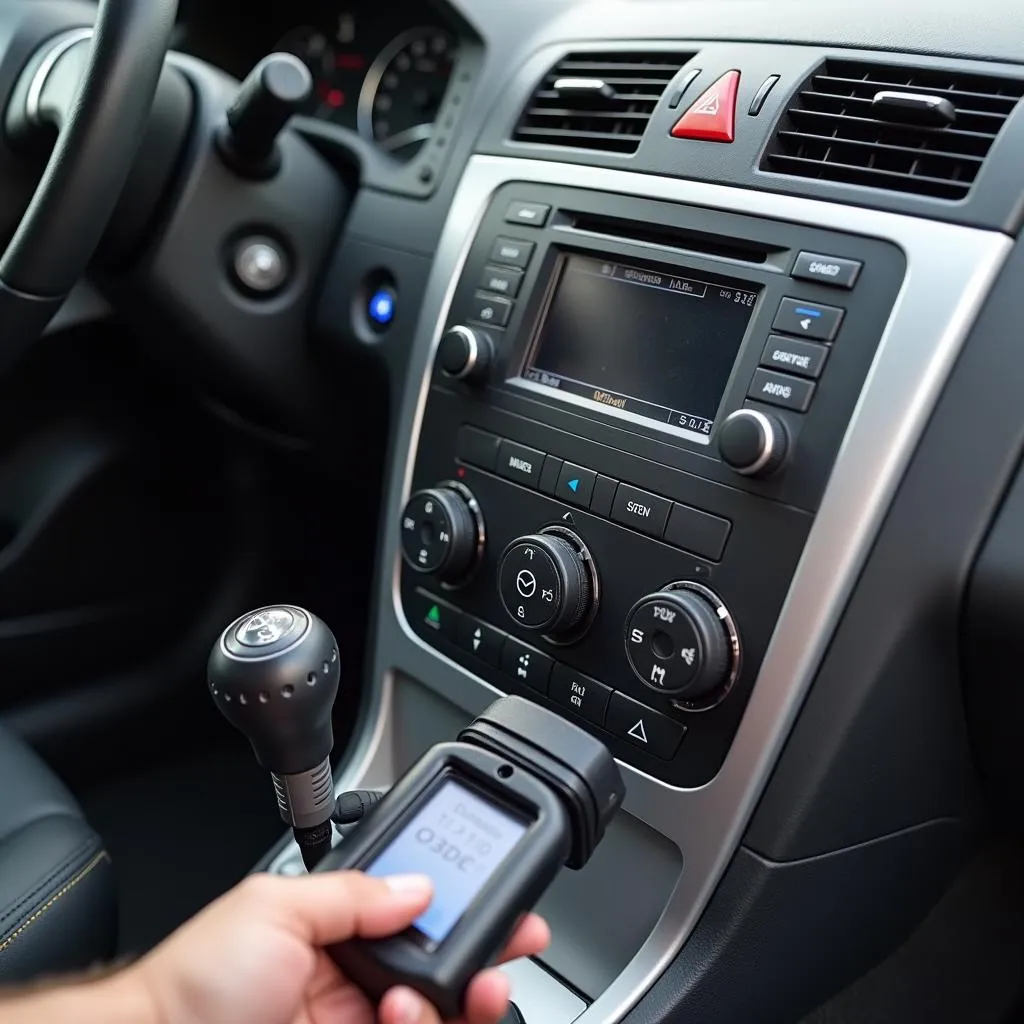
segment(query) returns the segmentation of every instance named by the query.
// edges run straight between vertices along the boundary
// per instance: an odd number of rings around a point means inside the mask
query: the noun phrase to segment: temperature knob
[[[679,584],[680,589],[664,590],[641,599],[629,613],[626,626],[626,650],[633,672],[650,688],[691,703],[723,689],[734,675],[738,657],[738,640],[727,610],[712,592],[697,584]]]
[[[477,560],[483,541],[482,523],[477,504],[469,491],[460,485],[454,484],[420,491],[412,495],[402,513],[401,550],[406,563],[416,572],[431,575],[446,583],[456,583],[466,578]]]
[[[509,545],[502,556],[499,569],[499,588],[501,599],[508,614],[523,629],[553,635],[570,634],[591,617],[596,604],[593,565],[582,542],[568,530],[556,533],[545,533],[519,538]]]

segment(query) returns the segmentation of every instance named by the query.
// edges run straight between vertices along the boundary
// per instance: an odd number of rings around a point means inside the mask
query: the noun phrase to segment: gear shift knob
[[[208,683],[214,702],[230,723],[246,735],[260,764],[271,772],[282,818],[293,827],[302,846],[301,832],[315,830],[330,842],[330,817],[334,802],[330,756],[333,745],[332,712],[339,685],[340,669],[337,643],[330,629],[312,613],[292,605],[268,606],[243,615],[226,628],[212,650],[208,664]]]

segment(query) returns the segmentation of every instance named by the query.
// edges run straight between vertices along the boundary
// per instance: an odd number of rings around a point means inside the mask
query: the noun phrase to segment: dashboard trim
[[[880,211],[694,181],[509,157],[478,156],[471,158],[456,194],[438,247],[413,348],[404,403],[396,429],[384,522],[397,522],[410,487],[417,445],[430,383],[430,368],[463,264],[491,196],[508,182],[546,183],[660,199],[877,237],[901,246],[907,258],[907,273],[855,410],[743,719],[722,769],[712,781],[697,789],[677,789],[622,764],[627,786],[625,809],[676,843],[684,855],[685,868],[657,925],[622,973],[578,1019],[579,1024],[618,1021],[636,1004],[687,940],[736,849],[786,739],[913,452],[975,318],[1012,246],[1003,234]],[[394,733],[391,711],[396,675],[411,677],[473,716],[500,692],[422,642],[406,622],[399,601],[399,552],[396,532],[386,531],[382,550],[380,599],[377,607],[372,690],[365,698],[363,725],[338,780],[339,789],[390,783],[397,776],[401,738]]]

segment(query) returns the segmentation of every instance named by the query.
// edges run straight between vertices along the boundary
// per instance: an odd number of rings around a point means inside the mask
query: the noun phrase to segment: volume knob
[[[440,341],[436,361],[445,375],[458,380],[479,381],[485,378],[493,356],[493,346],[490,338],[485,332],[461,325],[456,325],[447,330]]]
[[[719,429],[717,439],[718,449],[723,461],[739,474],[754,477],[766,477],[780,468],[787,454],[788,440],[784,424],[776,416],[754,409],[740,409],[729,416]]]

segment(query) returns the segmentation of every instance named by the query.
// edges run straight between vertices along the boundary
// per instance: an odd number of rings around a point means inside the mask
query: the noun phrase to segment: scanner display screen
[[[434,897],[429,907],[415,922],[416,928],[430,941],[440,943],[445,939],[489,880],[507,859],[527,829],[527,825],[505,808],[458,781],[448,778],[408,820],[365,871],[375,877],[412,873],[429,875],[434,885]]]

